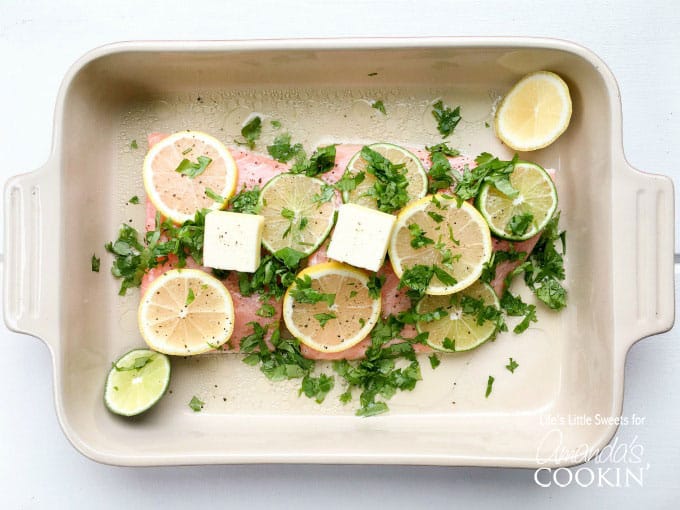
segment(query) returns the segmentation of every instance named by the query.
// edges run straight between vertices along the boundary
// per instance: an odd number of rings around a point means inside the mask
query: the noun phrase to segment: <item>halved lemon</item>
[[[165,393],[170,381],[171,368],[169,359],[163,354],[146,349],[135,349],[125,354],[114,363],[106,379],[104,398],[106,407],[113,413],[125,416],[135,416],[147,410],[157,403]]]
[[[488,183],[484,184],[476,200],[477,207],[486,220],[491,230],[496,236],[506,239],[516,241],[526,240],[540,232],[552,218],[558,205],[558,198],[555,186],[552,179],[542,167],[533,163],[519,162],[515,166],[513,171],[509,178],[511,185],[520,193],[515,197],[511,198],[502,193],[494,186]]]
[[[394,164],[405,164],[405,175],[408,182],[407,191],[410,201],[421,198],[427,193],[428,183],[427,174],[420,159],[414,154],[402,147],[388,143],[377,143],[367,146],[386,158]],[[350,202],[375,209],[379,208],[375,198],[364,194],[376,183],[376,177],[366,171],[367,163],[359,150],[350,160],[347,166],[347,170],[352,176],[364,171],[364,179],[353,191],[343,192],[343,202]]]
[[[495,120],[495,130],[498,137],[507,145],[516,151],[532,151],[548,146],[558,138],[568,127],[572,111],[572,103],[568,87],[562,78],[553,72],[539,71],[523,77],[506,95],[496,111]]]
[[[323,242],[330,232],[334,224],[336,205],[335,200],[323,202],[317,199],[322,195],[325,184],[321,180],[300,174],[283,173],[273,178],[262,189],[259,199],[259,214],[265,218],[262,236],[262,242],[265,248],[273,253],[283,248],[288,247],[308,255],[314,252]]]
[[[233,195],[236,188],[238,173],[236,163],[229,152],[223,144],[211,136],[201,132],[188,130],[172,134],[155,144],[146,155],[143,167],[143,179],[147,195],[158,211],[164,216],[179,224],[194,217],[197,210],[204,209],[216,210],[223,208],[229,198]],[[223,198],[225,202],[217,201],[205,194],[207,190]]]
[[[317,351],[332,353],[346,350],[360,342],[369,334],[379,319],[381,300],[380,296],[371,296],[368,285],[369,279],[365,272],[348,265],[335,262],[327,262],[306,268],[297,275],[296,282],[290,286],[284,297],[283,306],[283,315],[286,326],[290,332],[304,344]]]
[[[473,306],[465,302],[466,297],[476,301],[481,300],[484,306],[491,306],[500,311],[500,304],[495,292],[488,284],[478,281],[463,291],[449,296],[424,296],[416,306],[416,311],[420,314],[431,313],[442,309],[446,315],[439,319],[429,322],[421,321],[417,322],[416,327],[419,333],[428,332],[427,344],[435,349],[448,352],[456,352],[474,349],[494,336],[497,328],[496,323],[491,320],[482,321],[480,325],[476,314],[470,312]]]
[[[492,249],[491,236],[487,223],[478,211],[468,202],[463,202],[458,206],[455,197],[441,194],[427,196],[410,204],[399,213],[388,249],[390,261],[396,275],[401,279],[405,271],[419,265],[430,267],[435,266],[446,273],[456,281],[452,284],[443,282],[435,273],[426,291],[427,294],[444,295],[458,292],[471,285],[480,277],[484,264],[490,260]]]
[[[217,348],[227,342],[233,333],[235,316],[231,294],[220,281],[203,271],[192,269],[176,269],[168,271],[152,281],[141,300],[138,312],[138,322],[140,331],[147,344],[154,350],[171,355],[195,355]]]

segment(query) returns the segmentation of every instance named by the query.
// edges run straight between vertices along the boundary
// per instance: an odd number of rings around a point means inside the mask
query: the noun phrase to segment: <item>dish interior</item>
[[[559,447],[570,449],[597,444],[609,428],[551,423],[550,417],[614,413],[611,255],[611,220],[612,138],[610,96],[598,70],[580,56],[564,51],[520,47],[414,48],[338,50],[120,51],[96,58],[77,71],[64,96],[61,200],[62,204],[60,262],[64,285],[60,310],[61,347],[57,356],[63,420],[73,442],[92,457],[119,463],[266,461],[286,460],[359,462],[367,454],[375,461],[481,464],[501,457],[516,465],[535,465],[538,457],[549,457]],[[149,413],[134,419],[120,419],[106,411],[102,399],[105,376],[113,361],[127,350],[145,345],[136,326],[137,289],[118,297],[118,282],[108,274],[111,259],[102,246],[115,237],[121,222],[143,229],[144,205],[141,168],[148,133],[200,129],[233,146],[244,120],[254,112],[281,121],[285,130],[309,149],[328,142],[367,143],[382,140],[416,148],[440,142],[430,104],[440,98],[450,105],[460,105],[463,119],[448,142],[473,157],[484,150],[509,159],[513,153],[493,136],[493,110],[500,97],[524,74],[541,68],[558,72],[570,86],[573,102],[572,125],[550,148],[520,156],[555,170],[563,225],[568,231],[567,280],[569,307],[556,314],[539,305],[539,322],[519,337],[508,331],[473,352],[441,356],[442,364],[434,371],[425,357],[420,361],[424,379],[413,392],[401,392],[389,402],[391,413],[366,420],[352,416],[355,406],[338,403],[339,383],[321,406],[298,394],[299,381],[272,383],[236,355],[206,355],[188,359],[174,358],[170,393]],[[258,147],[263,153],[276,132],[267,121]],[[206,403],[202,413],[195,413],[186,405],[194,394]],[[102,273],[89,271],[92,252],[102,257]],[[510,356],[520,364],[514,375],[504,368]],[[387,116],[371,107],[371,100],[383,100]],[[495,377],[492,395],[484,397],[488,375]],[[140,196],[140,206],[126,203],[134,195]]]

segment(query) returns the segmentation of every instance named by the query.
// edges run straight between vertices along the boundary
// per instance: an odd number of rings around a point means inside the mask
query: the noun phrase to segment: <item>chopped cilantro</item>
[[[197,162],[193,163],[188,159],[183,159],[175,170],[176,172],[186,176],[190,178],[194,178],[201,174],[205,171],[207,167],[212,161],[212,159],[206,156],[198,156]]]
[[[253,189],[248,190],[244,187],[238,194],[231,198],[229,202],[234,212],[250,214],[257,214],[259,211],[258,202],[261,190],[257,185]]]
[[[326,184],[321,185],[321,191],[319,194],[315,194],[312,198],[312,201],[316,203],[320,206],[321,204],[326,203],[331,201],[335,195],[335,190],[334,186]]]
[[[276,160],[280,162],[285,163],[292,159],[303,149],[302,145],[298,143],[291,145],[291,135],[287,133],[277,135],[272,145],[268,145],[267,148],[268,153]]]
[[[435,369],[440,365],[441,361],[438,355],[434,353],[428,357],[430,362],[431,368]]]
[[[511,357],[509,359],[509,364],[505,366],[506,369],[512,373],[514,373],[515,369],[520,365]]]
[[[496,269],[499,264],[506,261],[513,262],[520,260],[526,257],[526,253],[516,251],[515,246],[511,243],[508,251],[494,251],[489,262],[485,263],[480,279],[486,283],[490,283],[496,278]]]
[[[351,290],[353,291],[350,291],[349,297],[352,298],[356,297],[358,294],[359,293],[355,290]]]
[[[204,193],[207,197],[218,203],[222,204],[226,201],[225,198],[216,193],[212,190],[209,188],[205,188]]]
[[[513,330],[514,334],[519,334],[525,331],[529,326],[531,322],[537,322],[536,311],[535,305],[526,303],[518,296],[513,295],[507,289],[501,298],[500,302],[501,306],[508,316],[523,316],[523,320],[518,324],[517,324]]]
[[[91,270],[94,272],[99,272],[100,268],[100,258],[98,258],[94,253],[91,258]]]
[[[450,148],[446,142],[442,142],[432,146],[426,146],[426,149],[431,155],[435,153],[440,153],[446,156],[452,157],[456,157],[460,155],[460,151],[456,149]]]
[[[533,215],[530,213],[524,213],[512,216],[508,224],[508,226],[510,233],[516,236],[521,236],[525,234],[530,226],[534,219]]]
[[[326,324],[329,320],[337,318],[337,314],[330,312],[332,313],[320,313],[314,314],[314,318],[318,321],[321,327],[324,328]]]
[[[414,297],[421,297],[427,289],[434,274],[433,267],[421,264],[417,264],[412,267],[405,270],[400,280],[399,289],[406,287],[406,288],[410,289],[409,294]]]
[[[492,391],[492,387],[495,380],[493,376],[489,375],[488,377],[486,389],[485,394],[485,398],[488,398]]]
[[[136,140],[137,139],[133,139],[130,144],[130,147],[133,149],[138,149],[138,144]]]
[[[126,371],[139,370],[145,367],[145,366],[153,361],[153,356],[137,356],[133,361],[132,365],[127,366],[123,367],[117,365],[117,363],[112,363],[112,367],[117,371]]]
[[[299,392],[299,396],[304,393],[308,398],[312,398],[319,404],[323,402],[326,396],[334,387],[334,377],[321,373],[318,377],[314,377],[308,374],[304,376]]]
[[[372,102],[371,107],[381,112],[382,114],[387,115],[386,110],[384,104],[382,100],[377,100]]]
[[[276,120],[272,120],[271,123],[271,124],[274,129],[278,129],[281,128],[282,125],[280,121]]]
[[[434,240],[431,239],[425,236],[426,233],[423,230],[418,224],[412,222],[408,227],[411,237],[410,245],[414,248],[418,249],[424,247],[428,245],[434,244]]]
[[[377,274],[373,274],[369,276],[367,285],[370,298],[377,299],[381,296],[381,290],[386,278],[383,276],[378,276]]]
[[[511,161],[502,161],[488,153],[482,153],[475,159],[477,166],[473,169],[466,169],[461,179],[456,186],[455,193],[460,205],[463,201],[468,200],[475,197],[479,194],[482,184],[487,182],[493,185],[502,193],[510,198],[517,197],[518,191],[511,184],[509,178],[513,171],[518,158],[516,154]]]
[[[258,316],[267,318],[272,317],[275,315],[276,311],[273,305],[272,305],[268,303],[263,303],[260,308],[255,312]]]
[[[130,204],[136,205],[139,204],[139,198],[136,194],[135,196],[132,196],[128,201],[129,205]]]
[[[310,275],[304,275],[303,278],[295,278],[295,286],[288,290],[292,298],[299,303],[307,303],[314,304],[324,300],[330,308],[335,303],[335,294],[326,293],[322,293],[312,288],[312,281]]]
[[[362,171],[352,175],[349,171],[345,171],[342,176],[338,181],[335,186],[339,191],[343,192],[347,192],[355,190],[359,184],[361,184],[365,179],[365,172]]]
[[[456,183],[456,179],[454,178],[451,165],[445,154],[441,152],[432,152],[430,156],[432,164],[428,171],[428,175],[430,180],[429,185],[429,193],[435,193],[440,190],[450,188]]]
[[[507,329],[502,313],[499,309],[492,305],[486,305],[482,299],[477,299],[466,295],[461,298],[460,303],[463,313],[475,317],[475,321],[478,325],[482,325],[488,321],[492,322],[495,324],[497,331],[506,331]]]
[[[205,404],[204,402],[199,399],[195,396],[194,395],[188,404],[188,406],[195,412],[200,412],[203,408]]]
[[[367,162],[366,172],[376,176],[376,181],[373,185],[366,193],[366,195],[375,198],[379,210],[384,212],[391,213],[401,208],[407,204],[409,200],[407,189],[408,185],[408,181],[406,177],[405,163],[395,164],[377,152],[364,145],[361,151],[361,157]]]
[[[303,357],[300,352],[299,340],[295,339],[282,339],[278,329],[274,330],[269,341],[274,348],[271,352],[265,340],[267,329],[256,322],[249,323],[253,328],[253,333],[241,339],[240,350],[246,355],[243,359],[244,363],[251,365],[260,365],[260,369],[269,380],[278,381],[296,378],[301,378],[309,374],[314,367],[314,361]]]
[[[263,257],[255,273],[239,273],[239,291],[245,296],[249,296],[255,293],[260,294],[261,298],[272,297],[279,299],[283,296],[287,289],[294,281],[300,262],[306,255],[291,248],[287,247]]]
[[[336,150],[335,145],[319,147],[308,160],[303,150],[299,150],[295,156],[296,160],[289,172],[296,174],[303,174],[310,177],[314,177],[327,172],[335,166]]]
[[[433,211],[428,211],[427,213],[429,217],[433,219],[436,223],[440,223],[444,220],[444,216]]]
[[[189,288],[185,302],[185,306],[188,306],[195,301],[195,295],[193,289]]]
[[[309,221],[307,217],[302,217],[300,220],[298,227],[298,228],[300,231],[304,230],[307,226]]]
[[[241,132],[244,141],[234,141],[239,145],[246,145],[251,150],[255,148],[256,141],[258,140],[261,134],[262,126],[262,122],[260,116],[255,116],[242,127]]]
[[[437,128],[442,137],[447,137],[452,134],[461,119],[460,110],[460,105],[453,109],[452,109],[447,106],[440,100],[433,104],[433,108],[432,113],[437,122]]]
[[[284,207],[281,212],[281,216],[285,218],[290,220],[294,219],[295,215],[295,212],[289,209]]]

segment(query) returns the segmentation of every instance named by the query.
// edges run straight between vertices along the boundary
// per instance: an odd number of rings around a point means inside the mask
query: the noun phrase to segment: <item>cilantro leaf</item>
[[[130,144],[130,148],[133,149],[138,149],[138,144],[136,140],[137,139],[133,139]]]
[[[268,303],[263,303],[260,308],[255,312],[258,316],[266,318],[272,317],[275,315],[276,311],[273,305],[272,305]]]
[[[359,184],[361,184],[365,179],[365,172],[362,171],[354,174],[346,170],[338,181],[335,186],[339,191],[343,192],[347,192],[355,190]]]
[[[516,236],[521,236],[525,234],[532,223],[535,217],[529,212],[516,215],[512,216],[508,224],[508,226],[510,233]]]
[[[414,296],[419,297],[423,295],[428,287],[434,274],[433,266],[418,264],[405,270],[400,280],[398,288],[400,289],[405,287],[413,291]]]
[[[470,296],[461,296],[460,305],[463,313],[473,316],[478,325],[482,325],[488,321],[492,322],[496,326],[496,330],[501,331],[506,331],[507,329],[502,313],[499,309],[492,305],[486,305],[482,299],[476,299]]]
[[[226,200],[226,199],[215,192],[211,189],[209,188],[205,188],[204,193],[207,197],[218,203],[223,204]]]
[[[194,178],[201,174],[205,171],[207,167],[212,161],[212,159],[206,156],[198,156],[197,162],[193,163],[188,159],[182,159],[180,163],[175,170],[177,172],[190,178]]]
[[[367,162],[366,172],[376,176],[376,181],[373,185],[366,193],[366,195],[375,198],[379,210],[384,212],[391,213],[401,208],[407,204],[409,200],[407,189],[408,185],[408,181],[406,177],[406,168],[404,163],[399,164],[395,164],[377,152],[366,146],[361,149],[361,157]]]
[[[516,197],[519,192],[510,185],[509,178],[513,171],[518,158],[517,154],[509,161],[502,161],[488,153],[482,153],[475,159],[477,166],[473,169],[466,169],[463,174],[461,180],[456,184],[455,193],[459,203],[476,197],[479,193],[482,185],[487,182],[492,184],[502,193],[511,198]]]
[[[320,313],[314,314],[314,318],[318,321],[321,327],[324,328],[327,322],[330,320],[337,318],[337,314],[330,312],[332,313]]]
[[[298,151],[296,155],[296,161],[291,168],[289,172],[296,174],[303,174],[310,177],[314,177],[329,171],[335,166],[336,150],[336,145],[330,145],[328,146],[318,147],[311,157],[307,160],[306,156],[302,150]]]
[[[335,187],[324,183],[321,187],[321,191],[319,194],[315,194],[312,198],[312,201],[316,203],[320,206],[321,204],[326,203],[331,201],[335,195]]]
[[[238,194],[231,198],[229,202],[234,212],[250,214],[257,214],[259,210],[258,202],[261,190],[257,185],[253,189],[248,190],[244,187]]]
[[[189,288],[185,302],[185,306],[188,306],[195,301],[195,295],[193,289]]]
[[[411,237],[410,245],[414,248],[418,249],[428,245],[434,244],[434,240],[426,237],[425,234],[426,234],[421,227],[417,224],[413,223],[408,226]]]
[[[432,266],[433,273],[444,285],[451,286],[455,285],[458,281],[456,279],[442,268],[436,265]]]
[[[525,331],[529,326],[531,322],[537,322],[536,311],[535,305],[525,303],[519,296],[515,296],[506,290],[501,298],[500,302],[501,306],[509,316],[524,316],[523,320],[518,324],[517,324],[513,330],[514,334],[519,334]]]
[[[514,373],[515,369],[520,365],[511,357],[509,359],[509,364],[505,366],[506,369],[512,373]]]
[[[428,357],[430,362],[431,368],[435,369],[440,365],[441,361],[438,355],[434,353]]]
[[[292,159],[303,150],[302,144],[297,143],[291,146],[291,134],[285,133],[277,136],[274,140],[273,144],[267,146],[267,150],[270,156],[277,161],[284,163],[286,163]]]
[[[381,112],[382,114],[387,115],[386,110],[384,104],[382,100],[377,100],[372,102],[371,107]]]
[[[318,404],[322,403],[327,395],[334,388],[334,377],[322,373],[317,377],[313,377],[309,375],[305,375],[302,382],[299,392],[299,396],[304,393],[308,398],[313,398]]]
[[[295,286],[289,289],[290,296],[299,303],[307,303],[314,304],[324,300],[330,308],[335,303],[335,294],[326,293],[322,293],[312,288],[312,281],[310,275],[304,275],[303,278],[295,278]]]
[[[437,122],[437,128],[442,137],[447,137],[452,134],[461,119],[460,110],[460,106],[457,106],[454,110],[444,105],[443,101],[440,100],[433,104],[433,108],[432,113]]]
[[[199,399],[195,396],[194,395],[188,404],[188,406],[195,412],[200,412],[203,408],[205,404],[204,402]]]
[[[485,394],[485,398],[488,398],[492,391],[492,387],[495,380],[493,376],[489,375],[488,377],[486,389]]]
[[[456,157],[460,155],[460,151],[456,149],[450,148],[446,142],[442,142],[432,146],[425,146],[426,150],[430,153],[431,157],[435,153],[440,153],[446,156],[451,157]]]
[[[139,198],[136,194],[135,196],[132,196],[128,201],[129,205],[130,204],[136,205],[139,204]]]
[[[259,116],[255,116],[242,127],[241,132],[244,141],[240,141],[234,140],[239,145],[246,145],[249,149],[253,150],[255,148],[256,142],[259,138],[261,134],[262,128],[262,121]]]
[[[381,295],[381,290],[386,278],[385,276],[379,276],[376,274],[371,274],[369,278],[367,285],[370,297],[374,299],[378,299]]]
[[[100,258],[99,258],[94,254],[93,253],[91,260],[91,270],[94,272],[99,272],[100,268]]]

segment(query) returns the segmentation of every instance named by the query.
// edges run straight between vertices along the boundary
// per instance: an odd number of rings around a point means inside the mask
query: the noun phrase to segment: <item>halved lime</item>
[[[553,216],[556,210],[558,201],[556,189],[552,179],[544,169],[537,164],[525,162],[518,162],[509,178],[512,186],[520,193],[515,197],[509,197],[502,193],[494,186],[488,183],[483,186],[476,200],[476,206],[488,223],[491,231],[497,236],[506,239],[516,241],[526,240],[535,235],[543,229]]]
[[[164,394],[169,385],[171,368],[168,357],[163,354],[147,349],[136,349],[127,353],[115,362],[107,377],[104,396],[105,405],[113,413],[125,416],[135,416],[147,410],[157,403]]]
[[[300,174],[283,173],[273,178],[262,189],[259,199],[259,214],[265,217],[262,238],[262,243],[266,249],[273,253],[283,248],[288,247],[308,255],[314,252],[324,241],[333,227],[336,207],[336,200],[325,201],[321,200],[325,184],[321,180]]]
[[[482,301],[484,307],[491,306],[500,311],[500,303],[496,294],[491,286],[479,281],[466,289],[458,293],[446,296],[425,295],[416,305],[416,311],[420,314],[432,313],[441,308],[446,313],[444,317],[429,322],[423,321],[417,322],[416,327],[419,333],[425,332],[429,333],[427,340],[428,345],[437,350],[448,352],[454,352],[467,351],[475,348],[493,337],[497,328],[495,321],[485,320],[480,325],[476,314],[470,311]]]
[[[367,146],[386,158],[393,164],[405,164],[406,176],[408,182],[407,191],[410,202],[426,195],[428,186],[427,174],[419,158],[405,148],[389,143],[376,143]],[[361,156],[361,150],[350,159],[346,169],[352,176],[364,171],[364,179],[353,191],[343,192],[343,202],[349,202],[376,209],[378,208],[376,200],[373,196],[366,196],[366,192],[376,183],[376,177],[366,172],[367,162]]]

